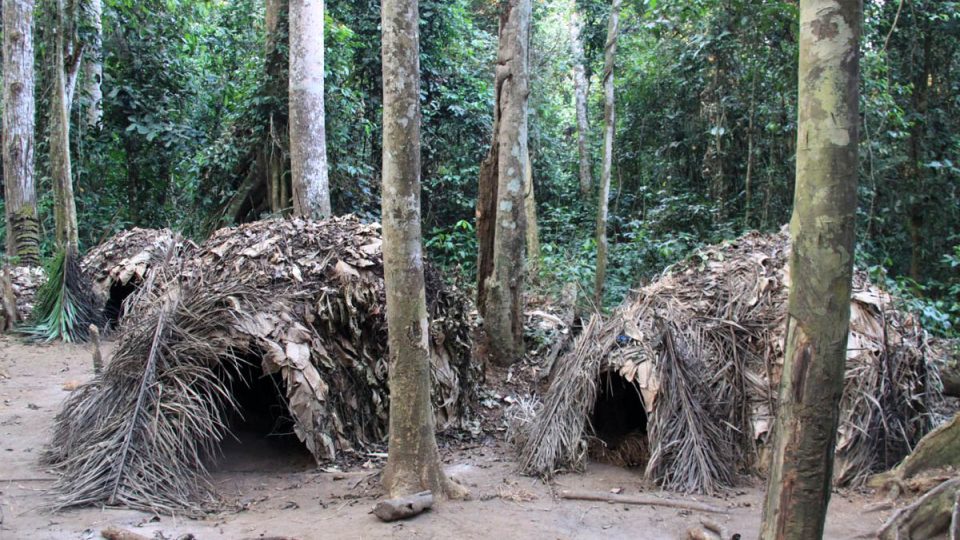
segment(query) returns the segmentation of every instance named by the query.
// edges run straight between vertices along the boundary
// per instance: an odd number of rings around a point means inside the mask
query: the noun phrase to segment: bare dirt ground
[[[103,528],[115,526],[157,539],[176,539],[189,533],[198,539],[252,539],[279,537],[303,539],[432,538],[557,539],[600,538],[683,539],[686,530],[708,516],[747,539],[758,536],[763,491],[757,485],[736,491],[723,498],[684,497],[645,488],[640,472],[595,464],[584,474],[563,474],[551,485],[515,473],[509,450],[492,435],[470,444],[442,449],[448,473],[471,488],[473,501],[446,502],[410,521],[384,525],[369,513],[380,495],[375,474],[382,463],[376,461],[344,471],[317,468],[303,451],[250,437],[225,445],[224,456],[215,466],[213,481],[232,510],[195,520],[111,508],[74,509],[55,513],[42,509],[51,499],[52,475],[38,464],[38,456],[49,439],[53,418],[71,385],[92,377],[90,354],[85,347],[70,345],[35,346],[0,337],[0,539],[98,539]],[[673,509],[561,500],[553,495],[563,488],[602,492],[621,488],[624,495],[657,495],[673,499],[699,500],[726,508],[730,514],[717,516]],[[841,491],[833,495],[825,538],[842,539],[868,535],[879,527],[887,513],[867,513],[864,508],[874,499],[856,492]]]

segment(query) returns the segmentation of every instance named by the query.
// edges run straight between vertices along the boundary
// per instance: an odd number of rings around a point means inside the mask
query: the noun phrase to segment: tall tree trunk
[[[604,134],[602,172],[598,203],[597,226],[597,259],[594,294],[596,304],[601,305],[605,279],[608,251],[608,242],[606,232],[608,218],[609,198],[612,170],[615,129],[615,97],[614,72],[617,41],[619,30],[619,11],[623,0],[612,0],[607,39],[605,46],[605,57],[603,77],[604,107]]]
[[[39,226],[34,178],[34,139],[35,117],[34,86],[34,55],[32,27],[34,0],[5,0],[2,7],[3,15],[3,141],[2,154],[7,233],[6,252],[8,256],[17,256],[21,265],[35,265],[39,263]]]
[[[433,410],[431,405],[429,333],[425,295],[420,214],[420,126],[418,0],[382,0],[383,140],[383,172],[382,203],[384,270],[387,300],[388,345],[390,360],[390,394],[389,457],[383,475],[383,485],[392,498],[430,490],[438,497],[466,495],[464,490],[446,478],[441,466],[435,435]]]
[[[524,176],[525,193],[524,200],[524,204],[526,227],[526,256],[529,272],[535,272],[538,268],[541,255],[535,190],[533,181],[532,162],[529,157],[529,151],[528,151]]]
[[[266,182],[270,214],[279,214],[288,208],[289,201],[284,197],[285,185],[289,178],[284,173],[287,163],[289,129],[287,125],[287,116],[282,107],[272,107],[269,117],[270,125],[268,135],[263,142],[264,161],[266,165],[264,182]],[[288,57],[282,54],[283,40],[289,37],[289,5],[287,0],[267,0],[265,16],[265,30],[266,94],[282,103],[283,97],[288,96],[289,84],[284,78],[284,64],[288,61]]]
[[[69,144],[69,117],[73,93],[82,54],[82,47],[75,39],[74,11],[65,5],[65,0],[56,0],[57,25],[55,29],[54,50],[55,63],[51,118],[50,157],[53,180],[55,203],[56,240],[60,247],[74,250],[78,249],[78,231],[76,209],[72,181],[71,159]]]
[[[792,247],[789,263],[792,281],[788,304],[786,351],[781,379],[780,402],[772,445],[772,464],[764,510],[761,539],[821,539],[830,494],[834,452],[845,363],[849,318],[857,185],[859,42],[862,7],[861,0],[801,0],[798,133],[795,199],[791,225]]]
[[[525,215],[524,210],[524,176],[528,159],[528,124],[529,64],[528,60],[531,0],[508,0],[501,3],[498,61],[495,71],[495,101],[493,145],[481,168],[478,213],[479,256],[478,265],[478,298],[493,361],[504,366],[520,359],[524,353],[522,314],[522,297],[524,278]]]
[[[83,62],[84,94],[88,103],[86,114],[86,125],[88,129],[99,131],[103,116],[102,99],[103,56],[102,45],[102,0],[88,0],[86,18],[90,27],[90,39],[86,47],[85,61]]]
[[[587,98],[589,87],[584,68],[584,53],[581,33],[582,29],[579,13],[574,5],[571,15],[570,27],[574,77],[575,103],[578,132],[579,174],[581,195],[585,197],[589,196],[592,186],[591,162],[589,150],[589,129],[587,105]]]
[[[290,0],[289,95],[291,164],[294,214],[318,219],[331,216],[325,133],[324,90],[324,0]]]

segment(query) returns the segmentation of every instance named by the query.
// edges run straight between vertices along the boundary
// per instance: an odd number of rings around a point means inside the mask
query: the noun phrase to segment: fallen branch
[[[373,512],[380,520],[387,522],[413,517],[423,512],[432,507],[434,499],[431,491],[424,491],[410,496],[382,501],[378,502]]]
[[[664,499],[652,497],[637,497],[604,493],[596,493],[564,490],[559,493],[562,499],[606,502],[645,506],[657,506],[695,511],[727,514],[728,510],[708,504]]]

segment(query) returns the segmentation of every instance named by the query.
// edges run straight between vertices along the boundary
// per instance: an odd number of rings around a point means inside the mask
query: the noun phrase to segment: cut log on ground
[[[610,493],[597,493],[565,490],[560,492],[561,499],[606,502],[632,505],[649,506],[656,506],[703,512],[727,514],[728,510],[708,504],[648,497],[618,495]]]
[[[149,537],[126,530],[115,527],[107,527],[100,532],[101,536],[107,540],[150,540]]]
[[[381,520],[387,522],[410,518],[419,514],[431,508],[434,501],[433,494],[429,491],[425,491],[405,497],[380,501],[372,512]]]

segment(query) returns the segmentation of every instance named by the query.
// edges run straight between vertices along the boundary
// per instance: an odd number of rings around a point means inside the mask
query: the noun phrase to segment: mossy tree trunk
[[[289,84],[291,175],[294,214],[317,219],[329,217],[331,213],[325,132],[324,89],[324,0],[290,0],[290,19]]]
[[[462,488],[446,478],[442,469],[434,431],[435,422],[431,403],[429,333],[426,304],[420,217],[420,128],[418,0],[383,0],[382,5],[383,144],[383,171],[382,204],[384,271],[387,301],[388,345],[390,360],[390,376],[389,458],[383,474],[384,487],[391,497],[399,497],[429,490],[439,497],[464,495]]]
[[[611,182],[615,131],[615,97],[614,74],[616,49],[619,30],[619,13],[622,0],[612,0],[607,39],[605,45],[605,57],[603,77],[604,107],[604,129],[603,156],[598,205],[596,240],[597,244],[597,258],[594,293],[594,300],[598,306],[602,304],[602,297],[605,280],[608,251],[608,242],[606,232],[608,217],[610,186]]]
[[[479,259],[478,264],[478,304],[484,323],[492,360],[500,365],[512,364],[523,356],[522,298],[525,268],[524,254],[525,242],[524,177],[528,159],[528,125],[529,63],[528,59],[531,12],[531,0],[508,0],[501,3],[498,59],[495,71],[495,101],[493,142],[490,152],[481,167],[478,206]]]
[[[761,539],[821,539],[829,500],[847,341],[854,242],[857,178],[859,43],[862,7],[861,0],[801,0],[797,166],[794,210],[791,223],[792,249],[789,262],[792,281],[788,303],[786,350],[780,392],[780,404],[772,445],[772,462],[764,510]]]
[[[34,76],[34,52],[32,28],[34,5],[34,0],[6,0],[2,5],[3,19],[3,143],[2,154],[7,233],[6,242],[6,255],[19,257],[19,263],[25,265],[35,265],[39,263],[39,227],[34,176],[34,131],[35,127]]]

